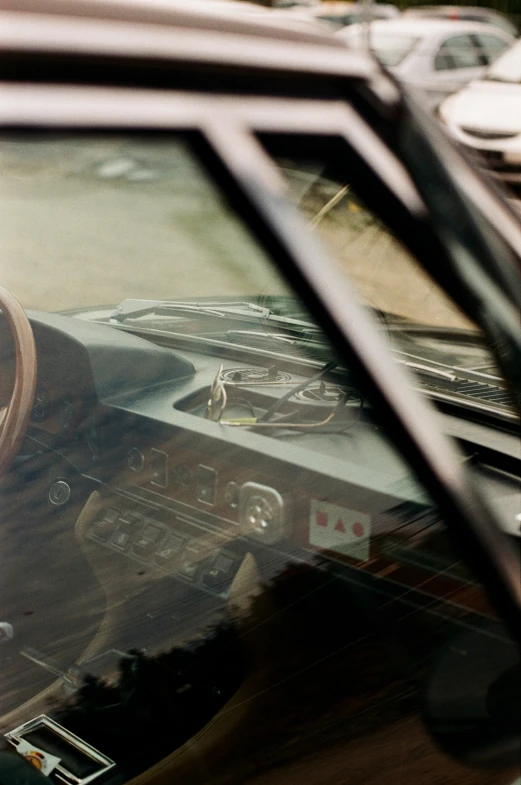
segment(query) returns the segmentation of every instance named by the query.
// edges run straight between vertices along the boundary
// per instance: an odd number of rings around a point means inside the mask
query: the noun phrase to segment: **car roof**
[[[245,4],[212,0],[0,0],[0,47],[4,69],[2,79],[32,82],[44,80],[58,83],[72,80],[92,84],[153,84],[157,86],[240,91],[254,94],[303,95],[323,96],[325,91],[337,95],[345,89],[345,80],[373,80],[388,81],[375,59],[365,52],[351,50],[328,29],[278,17],[278,12],[261,8],[255,12]],[[387,82],[386,90],[395,94],[397,89]],[[39,64],[43,56],[45,68]]]
[[[293,7],[287,10],[295,13],[302,12],[310,16],[333,16],[335,15],[342,16],[351,11],[358,10],[364,7],[370,12],[374,9],[382,9],[391,10],[395,9],[399,13],[398,7],[391,3],[380,3],[368,4],[362,0],[351,2],[347,0],[332,0],[332,2],[323,2],[315,6],[303,7]]]
[[[427,5],[423,6],[410,6],[402,12],[407,15],[426,13],[456,14],[467,13],[477,14],[485,16],[498,16],[502,15],[501,12],[491,8],[475,6],[441,5]]]
[[[304,29],[299,22],[278,12],[250,2],[235,2],[231,0],[72,0],[1,0],[0,11],[26,15],[35,14],[50,17],[62,17],[127,22],[143,25],[169,26],[219,32],[241,33],[261,37],[285,38],[289,41],[301,41],[327,43],[328,32],[322,27]],[[329,36],[329,45],[335,45],[334,40]]]
[[[434,36],[448,34],[463,34],[470,31],[483,32],[507,39],[512,37],[507,33],[499,29],[493,28],[489,25],[481,22],[432,18],[417,18],[412,16],[372,21],[371,26],[375,31],[382,32],[386,31],[421,36]]]

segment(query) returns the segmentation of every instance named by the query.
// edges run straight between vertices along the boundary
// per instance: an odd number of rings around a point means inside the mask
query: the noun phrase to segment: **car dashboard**
[[[3,671],[17,702],[7,706],[0,722],[4,733],[35,719],[35,706],[48,715],[49,691],[54,691],[54,718],[96,750],[107,751],[123,780],[151,765],[148,757],[129,758],[128,740],[140,718],[131,712],[117,720],[127,735],[122,749],[122,736],[70,702],[95,679],[111,684],[129,657],[157,658],[237,616],[237,607],[292,569],[317,569],[388,603],[406,597],[409,604],[417,586],[429,585],[422,593],[445,609],[450,596],[449,616],[494,617],[485,595],[470,589],[466,570],[447,547],[444,523],[374,417],[372,409],[343,372],[316,381],[316,366],[292,356],[287,361],[242,347],[223,349],[185,341],[178,346],[160,346],[131,332],[69,316],[29,312],[39,358],[37,389],[28,432],[8,479],[6,510],[12,542],[31,541],[32,563],[17,562],[18,545],[10,543],[11,565],[4,578],[16,576],[11,617],[17,634],[9,648]],[[178,746],[205,723],[237,689],[244,665],[234,641],[227,643],[226,667],[213,675],[210,698],[179,734]],[[520,481],[487,467],[487,479],[498,498],[518,493]],[[151,723],[153,761],[171,750],[172,740]],[[68,622],[69,639],[60,638],[47,609],[57,607]],[[226,407],[212,420],[216,378],[225,385]],[[262,425],[262,414],[275,408],[288,415],[284,423]],[[257,578],[244,580],[245,569],[253,561]],[[9,368],[9,345],[2,346],[3,368]],[[28,610],[30,592],[40,592]],[[45,569],[48,563],[54,564],[51,581]]]

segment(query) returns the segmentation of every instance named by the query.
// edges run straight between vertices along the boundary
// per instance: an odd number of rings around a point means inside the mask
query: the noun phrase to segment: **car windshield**
[[[497,59],[494,63],[488,70],[485,77],[486,80],[521,84],[521,44],[517,42]]]
[[[370,48],[377,58],[384,66],[391,67],[400,65],[414,49],[420,41],[419,37],[414,35],[376,31],[371,28],[370,35]],[[355,31],[353,30],[346,34],[346,40],[351,44],[364,49],[365,43],[364,31],[360,28]]]
[[[59,785],[183,782],[264,783],[303,781],[318,785],[344,771],[357,784],[379,785],[384,770],[392,783],[455,782],[468,774],[471,785],[507,785],[513,769],[477,770],[453,758],[446,722],[493,741],[517,722],[517,649],[451,527],[386,418],[382,403],[349,357],[341,356],[299,297],[299,282],[281,273],[280,251],[258,213],[246,209],[224,163],[199,134],[3,132],[0,149],[1,282],[25,307],[37,353],[22,366],[5,311],[0,319],[0,403],[8,422],[21,370],[36,372],[34,399],[25,404],[26,424],[1,480],[0,757],[13,748]],[[328,250],[355,290],[353,303],[381,334],[395,363],[406,367],[434,417],[457,423],[465,447],[453,453],[455,472],[466,466],[501,523],[504,547],[518,533],[519,482],[510,472],[477,459],[468,431],[515,439],[516,416],[484,336],[438,288],[380,218],[321,155],[287,154],[271,139],[250,137],[288,194],[276,204],[299,224],[305,240]],[[455,682],[458,701],[449,700]]]

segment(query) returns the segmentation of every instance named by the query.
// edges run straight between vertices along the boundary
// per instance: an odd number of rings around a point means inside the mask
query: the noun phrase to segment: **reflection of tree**
[[[299,565],[290,567],[270,585],[270,594],[275,612],[272,618],[262,620],[263,596],[253,606],[252,617],[257,625],[262,625],[267,642],[265,656],[270,659],[271,686],[258,702],[256,749],[261,750],[262,766],[308,751],[310,742],[314,749],[331,744],[336,739],[348,739],[374,729],[416,709],[416,674],[411,670],[409,661],[399,649],[392,628],[394,623],[377,612],[369,594],[326,569]],[[259,757],[253,747],[252,756]]]
[[[146,768],[182,744],[204,726],[237,689],[243,678],[243,663],[233,625],[225,623],[214,630],[202,641],[150,657],[133,649],[119,663],[119,674],[113,685],[93,676],[86,677],[71,706],[56,719],[76,734],[117,761],[130,776]]]
[[[252,599],[248,611],[213,629],[206,639],[151,657],[135,650],[120,661],[118,678],[111,685],[93,677],[86,679],[72,707],[56,717],[62,724],[115,760],[129,776],[171,753],[205,726],[243,684],[237,705],[248,708],[233,738],[233,747],[221,753],[235,763],[262,769],[308,752],[310,743],[315,751],[373,733],[379,728],[419,712],[419,685],[430,657],[449,632],[450,624],[401,604],[351,579],[359,573],[337,575],[325,559],[313,565],[291,564]],[[224,713],[236,710],[227,705]],[[254,684],[249,691],[243,687]]]

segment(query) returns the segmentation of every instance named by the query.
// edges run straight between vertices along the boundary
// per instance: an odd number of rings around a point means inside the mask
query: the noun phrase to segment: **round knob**
[[[72,493],[70,485],[64,480],[57,480],[50,486],[48,493],[48,498],[50,503],[55,506],[62,506],[68,502]]]

